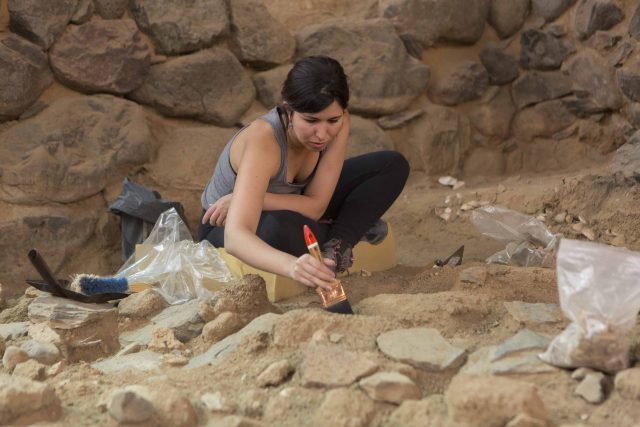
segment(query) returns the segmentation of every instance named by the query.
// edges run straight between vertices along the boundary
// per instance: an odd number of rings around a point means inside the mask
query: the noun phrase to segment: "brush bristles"
[[[344,300],[330,306],[326,307],[326,310],[333,313],[344,314],[354,314],[354,313],[350,304],[348,300]]]
[[[104,277],[88,274],[79,274],[74,277],[70,287],[73,291],[82,293],[86,295],[92,295],[106,293],[127,293],[129,289],[128,286],[128,280],[124,277]]]

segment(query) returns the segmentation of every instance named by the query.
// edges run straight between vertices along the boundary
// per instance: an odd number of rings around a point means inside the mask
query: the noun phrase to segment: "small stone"
[[[562,212],[556,215],[555,215],[553,219],[555,223],[560,224],[564,223],[566,218],[567,214],[566,212]]]
[[[588,374],[597,372],[592,369],[584,367],[582,367],[573,371],[571,375],[571,378],[578,381],[582,381],[586,376]]]
[[[581,231],[581,234],[591,241],[595,240],[595,234],[594,230],[588,227],[584,227]]]
[[[636,401],[640,401],[640,366],[635,368],[627,369],[619,372],[616,376],[614,381],[615,389],[623,398]]]
[[[438,183],[444,186],[447,186],[452,187],[456,184],[458,180],[456,178],[449,176],[443,176],[438,179]]]
[[[205,325],[202,331],[203,338],[209,342],[217,342],[236,332],[242,328],[243,324],[240,316],[236,313],[227,311],[219,314],[216,318]]]
[[[176,338],[175,333],[172,329],[160,327],[153,330],[151,340],[148,345],[148,349],[155,351],[164,352],[168,352],[172,350],[182,350],[186,347],[183,343]]]
[[[13,371],[13,376],[19,376],[33,380],[37,381],[41,381],[45,379],[46,375],[46,366],[42,364],[35,360],[30,359],[24,362],[18,363],[15,367]]]
[[[148,420],[154,413],[153,403],[134,389],[116,389],[112,394],[107,405],[107,409],[112,418],[121,423],[138,423]]]
[[[602,372],[594,372],[592,373],[588,373],[578,386],[575,388],[574,394],[583,398],[586,402],[597,404],[603,402],[605,397],[603,388],[606,377]]]
[[[359,385],[372,400],[399,404],[405,400],[412,399],[416,400],[422,398],[422,393],[416,384],[409,378],[397,372],[380,372],[365,378],[359,381]]]
[[[235,411],[235,406],[230,402],[225,399],[219,391],[214,393],[207,393],[202,395],[200,399],[201,401],[208,410],[212,412],[231,413]]]
[[[168,304],[165,300],[159,293],[152,289],[147,289],[139,293],[135,293],[120,301],[118,308],[119,315],[127,317],[138,318],[146,318],[156,314],[165,308]]]
[[[294,370],[294,368],[288,360],[280,360],[282,361],[275,362],[269,366],[258,376],[257,380],[259,387],[277,386],[283,383],[290,375]]]
[[[14,369],[17,364],[24,362],[29,359],[28,355],[25,351],[18,347],[14,346],[8,346],[5,350],[2,360],[4,368],[10,372]]]

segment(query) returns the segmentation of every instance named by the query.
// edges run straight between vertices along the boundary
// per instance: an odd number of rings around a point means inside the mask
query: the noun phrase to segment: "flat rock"
[[[507,310],[515,320],[526,325],[531,325],[553,323],[564,321],[560,308],[557,304],[549,303],[527,303],[519,301],[504,302],[504,305]]]
[[[157,326],[152,323],[146,325],[141,328],[136,329],[132,331],[123,332],[119,336],[119,341],[122,346],[126,346],[130,344],[137,344],[141,346],[145,346],[149,344],[153,331]]]
[[[573,89],[571,79],[559,71],[540,72],[536,71],[533,71],[522,74],[513,84],[512,89],[514,103],[519,109],[545,101],[556,99],[566,95],[572,93]]]
[[[155,327],[172,329],[179,340],[185,342],[201,333],[204,323],[199,314],[199,302],[196,298],[181,304],[172,305],[166,308],[150,320],[155,324]]]
[[[160,367],[162,364],[161,354],[150,351],[143,351],[136,353],[129,354],[122,356],[117,356],[92,363],[92,367],[99,370],[104,373],[110,373],[119,372],[128,369],[143,371],[153,370]]]
[[[300,373],[302,384],[306,387],[321,387],[328,388],[348,386],[361,378],[371,374],[378,369],[378,364],[373,362],[363,355],[347,350],[340,345],[310,342],[302,351],[302,355],[303,359],[300,368]],[[331,364],[326,362],[331,360]]]
[[[372,400],[399,404],[408,399],[416,400],[422,398],[422,393],[417,385],[408,377],[397,372],[380,372],[359,380],[359,385]]]
[[[525,328],[521,330],[516,334],[496,347],[493,353],[492,361],[495,361],[507,356],[527,350],[538,349],[545,350],[551,341],[551,339],[547,336],[537,333]]]
[[[435,372],[457,367],[464,362],[466,354],[464,349],[457,348],[448,343],[437,330],[428,328],[413,328],[411,329],[397,329],[379,335],[376,340],[379,348],[384,354],[391,358],[428,371]]]
[[[242,329],[236,333],[227,337],[221,341],[214,344],[204,353],[191,359],[185,367],[187,369],[200,367],[209,364],[213,364],[218,360],[234,351],[239,343],[244,337],[254,333],[262,332],[271,333],[274,325],[281,316],[273,313],[267,313],[255,319]]]
[[[614,1],[608,0],[580,0],[577,7],[575,17],[575,31],[579,39],[584,40],[588,38],[599,30],[607,30],[613,27],[619,23],[624,19],[624,12],[616,5]]]

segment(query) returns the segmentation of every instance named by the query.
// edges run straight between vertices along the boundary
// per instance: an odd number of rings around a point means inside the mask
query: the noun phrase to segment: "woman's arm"
[[[224,232],[225,248],[228,253],[257,268],[292,278],[310,287],[320,286],[329,289],[335,276],[326,265],[307,254],[297,258],[289,254],[275,249],[255,235],[263,207],[264,199],[270,178],[278,169],[281,159],[280,149],[271,132],[267,135],[259,131],[246,134],[247,138],[240,162],[233,194],[229,208]]]
[[[334,191],[343,165],[346,147],[350,130],[350,120],[349,113],[345,110],[342,120],[342,127],[335,140],[327,148],[321,159],[315,174],[302,195],[265,193],[263,210],[289,210],[297,212],[311,219],[318,220],[326,210]]]

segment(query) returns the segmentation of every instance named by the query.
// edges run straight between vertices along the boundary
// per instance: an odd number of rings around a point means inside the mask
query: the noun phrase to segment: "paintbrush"
[[[328,311],[333,313],[348,314],[353,314],[352,308],[348,300],[341,282],[336,278],[333,284],[331,290],[327,290],[320,287],[315,288],[321,299],[323,307]],[[315,236],[311,230],[306,224],[303,228],[305,240],[309,253],[315,258],[321,262],[323,262],[321,251]]]
[[[148,283],[130,283],[126,277],[105,277],[89,274],[76,274],[73,278],[69,287],[72,290],[87,295],[93,295],[107,293],[136,293],[153,287],[153,285]]]

